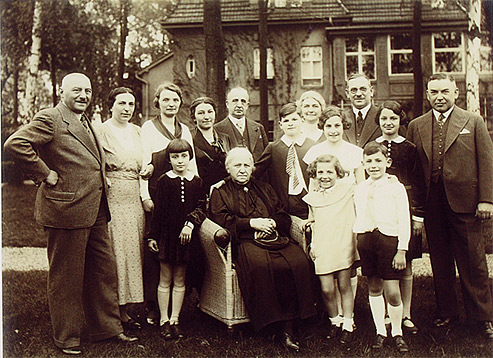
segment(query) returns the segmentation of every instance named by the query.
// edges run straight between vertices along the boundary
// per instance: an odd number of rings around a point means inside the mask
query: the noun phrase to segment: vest
[[[242,135],[233,123],[231,123],[232,127],[233,127],[233,131],[235,138],[236,143],[238,143],[238,146],[243,146],[247,148],[252,152],[254,148],[250,148],[250,144],[248,132],[247,123],[245,119],[245,127]]]
[[[432,134],[432,162],[431,181],[434,183],[438,183],[443,177],[443,162],[445,145],[446,135],[450,118],[446,120],[441,129],[440,128],[437,121],[433,115]]]

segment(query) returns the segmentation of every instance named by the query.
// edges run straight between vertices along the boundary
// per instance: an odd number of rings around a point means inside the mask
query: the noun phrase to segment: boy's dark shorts
[[[388,236],[381,233],[377,230],[371,232],[361,233],[357,234],[357,247],[360,257],[362,271],[362,275],[371,277],[374,276],[387,280],[398,280],[403,277],[405,270],[397,270],[393,269],[392,264],[393,259],[397,252],[398,238],[394,236]]]

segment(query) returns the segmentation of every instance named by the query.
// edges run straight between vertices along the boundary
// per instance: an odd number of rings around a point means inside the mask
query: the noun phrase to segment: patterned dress
[[[142,145],[139,127],[131,124],[124,129],[114,126],[109,120],[98,127],[106,159],[106,173],[110,183],[107,196],[111,219],[109,230],[112,240],[116,257],[118,281],[118,293],[120,305],[143,302],[142,249],[144,230],[144,213],[140,197],[140,186],[139,173],[142,167]]]

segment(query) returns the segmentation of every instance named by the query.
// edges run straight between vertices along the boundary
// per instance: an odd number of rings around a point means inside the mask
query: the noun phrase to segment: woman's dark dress
[[[193,138],[196,160],[199,176],[203,180],[205,192],[209,193],[209,189],[213,183],[214,184],[227,177],[228,174],[225,168],[225,158],[227,153],[231,147],[229,136],[223,133],[214,132],[215,142],[211,145],[204,137],[201,131],[197,130]]]
[[[405,186],[413,213],[416,209],[413,198],[414,193],[411,191],[412,181],[415,177],[415,171],[418,170],[416,145],[402,137],[396,141],[391,141],[385,140],[381,137],[376,140],[387,148],[389,157],[392,161],[390,168],[387,169],[387,173],[395,175],[401,183]],[[406,258],[409,260],[422,257],[422,243],[421,236],[417,237],[412,235],[409,246]]]
[[[305,319],[316,314],[312,284],[313,270],[306,256],[300,247],[292,241],[286,248],[278,250],[269,250],[258,247],[253,242],[254,231],[249,224],[251,218],[271,218],[276,221],[277,229],[282,236],[288,236],[291,220],[289,215],[283,210],[275,192],[269,184],[252,179],[246,186],[237,185],[229,177],[220,188],[216,188],[212,191],[209,210],[211,219],[231,232],[236,266],[242,295],[254,329],[258,331],[271,323],[289,320],[297,318]]]
[[[159,252],[158,257],[160,261],[176,265],[188,264],[190,260],[190,251],[196,247],[200,246],[197,237],[198,228],[205,218],[205,214],[204,209],[205,199],[202,188],[202,180],[189,172],[185,178],[177,175],[170,171],[163,175],[158,180],[154,212],[152,217],[151,230],[148,237],[154,239],[158,242]],[[186,221],[192,222],[195,226],[193,232],[191,241],[185,245],[181,245],[179,237],[180,233]]]

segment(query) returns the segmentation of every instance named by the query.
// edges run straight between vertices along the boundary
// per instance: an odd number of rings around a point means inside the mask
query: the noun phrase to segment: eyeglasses
[[[349,91],[352,95],[356,95],[358,92],[359,91],[363,94],[364,94],[370,89],[366,87],[362,87],[358,88],[354,87],[355,88],[350,88]]]

